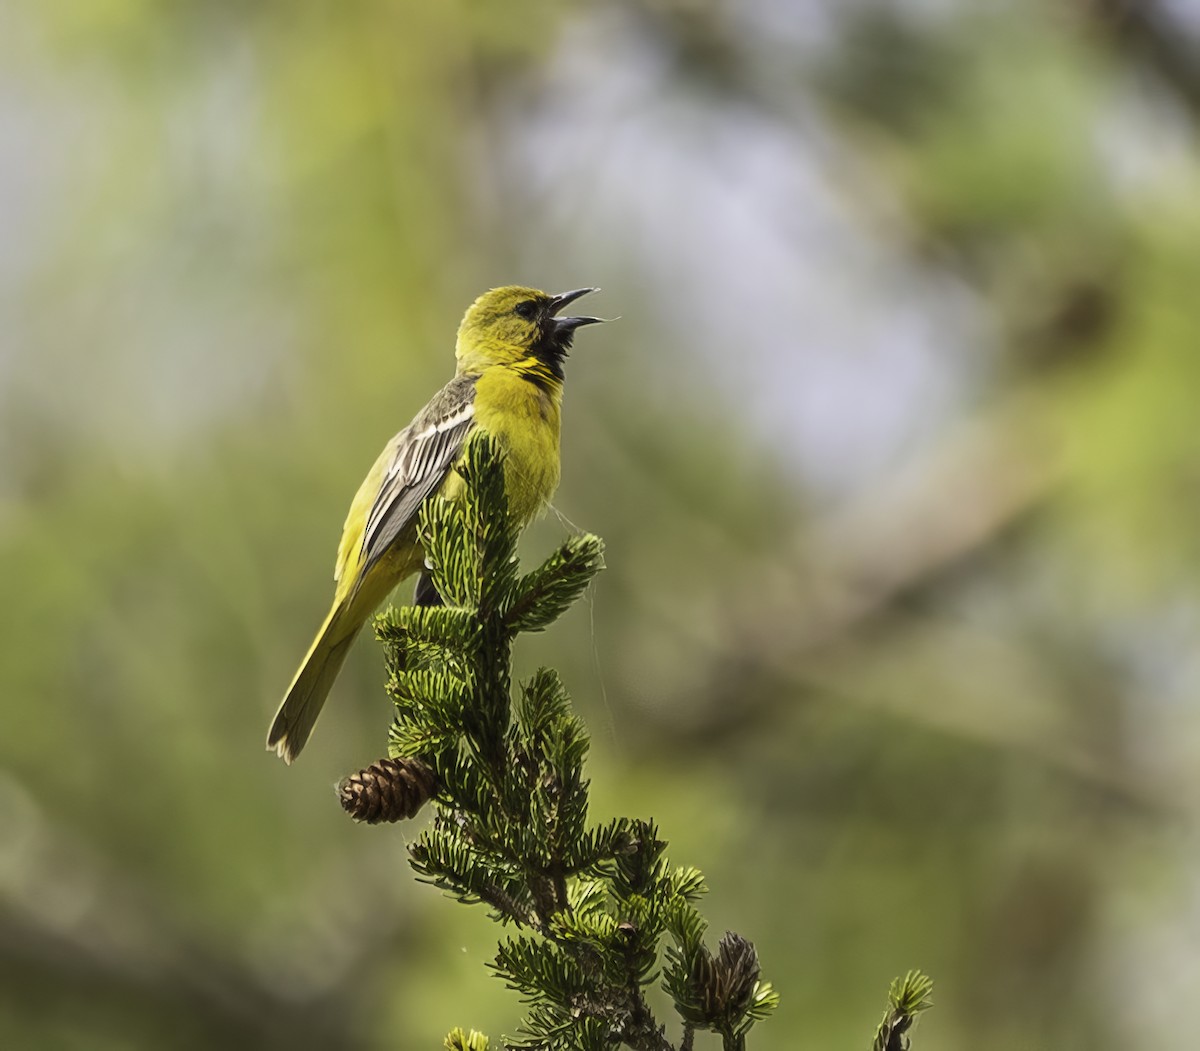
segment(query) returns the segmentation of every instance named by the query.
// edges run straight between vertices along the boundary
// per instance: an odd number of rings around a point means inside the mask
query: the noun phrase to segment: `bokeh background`
[[[569,367],[562,490],[523,545],[532,558],[576,527],[605,536],[611,566],[578,607],[519,656],[561,668],[593,733],[594,814],[656,817],[677,861],[705,869],[714,934],[732,927],[754,940],[784,1005],[751,1039],[755,1049],[867,1047],[891,976],[918,965],[937,978],[936,1008],[916,1033],[919,1050],[1192,1048],[1199,982],[1200,554],[1200,5],[1191,0],[625,0],[621,2],[60,0],[0,7],[0,1046],[25,1049],[432,1048],[453,1024],[511,1033],[521,1006],[485,969],[496,929],[413,880],[403,859],[407,829],[355,827],[336,806],[334,782],[384,752],[388,719],[379,648],[360,642],[310,748],[291,770],[261,750],[267,722],[329,600],[334,549],[346,505],[378,449],[450,374],[453,330],[467,302],[491,284],[602,285],[592,307],[621,321],[582,333]]]

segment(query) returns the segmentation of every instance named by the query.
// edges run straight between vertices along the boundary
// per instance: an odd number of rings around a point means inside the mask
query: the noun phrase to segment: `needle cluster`
[[[877,1029],[872,1051],[909,1051],[910,1043],[907,1035],[920,1015],[933,1005],[929,997],[933,988],[933,981],[921,972],[913,970],[894,980],[889,991],[889,1005]]]

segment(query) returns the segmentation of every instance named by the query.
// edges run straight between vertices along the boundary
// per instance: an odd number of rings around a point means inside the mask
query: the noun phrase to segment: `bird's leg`
[[[437,591],[428,570],[423,569],[419,577],[414,590],[413,605],[421,607],[441,606],[445,604]]]

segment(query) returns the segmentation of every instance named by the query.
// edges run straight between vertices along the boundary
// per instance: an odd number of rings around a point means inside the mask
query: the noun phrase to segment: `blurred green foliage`
[[[0,13],[0,576],[0,1045],[25,1048],[436,1047],[452,1021],[500,1032],[514,1004],[484,972],[491,932],[410,879],[397,833],[350,825],[330,786],[377,755],[388,721],[378,649],[360,645],[302,762],[288,771],[260,749],[265,725],[326,603],[341,515],[374,454],[450,373],[453,328],[469,299],[489,284],[604,285],[604,308],[623,317],[569,362],[561,515],[605,537],[611,569],[583,603],[517,658],[560,668],[592,731],[595,813],[649,813],[710,879],[712,924],[747,932],[785,999],[755,1047],[866,1047],[885,982],[915,963],[938,978],[938,1009],[920,1029],[920,1049],[1190,1047],[1197,721],[1197,329],[1193,284],[1200,267],[1196,21],[1181,4],[896,2],[648,0],[611,4],[203,3],[61,0]],[[543,554],[573,527],[551,515],[525,541]]]

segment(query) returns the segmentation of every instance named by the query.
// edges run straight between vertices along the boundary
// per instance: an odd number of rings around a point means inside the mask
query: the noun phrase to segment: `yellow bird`
[[[577,328],[603,320],[588,316],[558,317],[559,310],[595,289],[584,288],[556,295],[525,287],[507,286],[484,292],[467,310],[457,333],[455,377],[387,444],[353,499],[336,555],[334,602],[271,724],[266,745],[289,763],[301,752],[353,642],[368,618],[400,581],[423,568],[424,557],[416,537],[417,514],[425,498],[436,492],[451,498],[462,481],[452,470],[474,428],[487,430],[506,450],[505,479],[510,512],[524,525],[546,506],[556,489],[560,472],[560,418],[564,363]],[[420,605],[440,602],[427,573],[421,574],[414,599]]]

